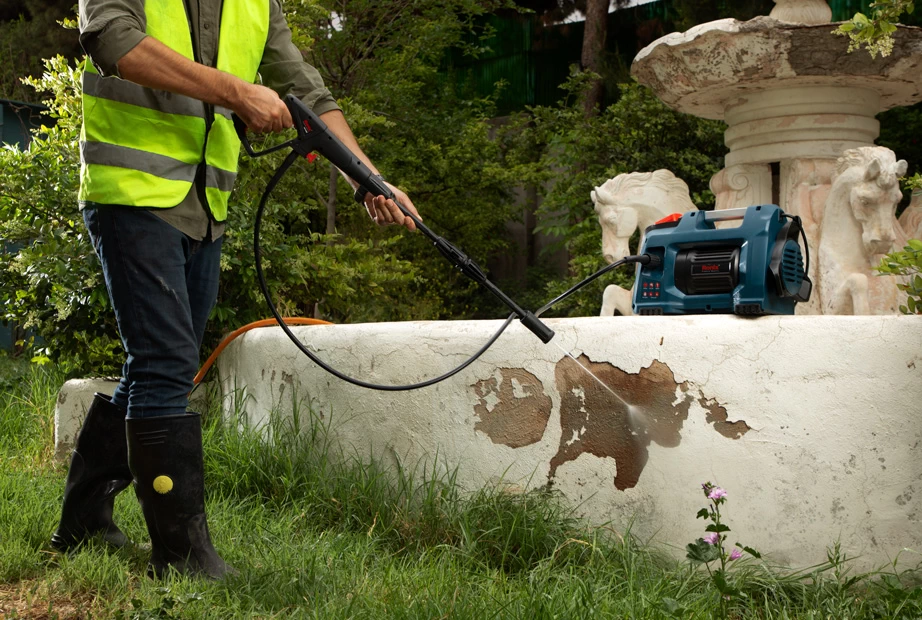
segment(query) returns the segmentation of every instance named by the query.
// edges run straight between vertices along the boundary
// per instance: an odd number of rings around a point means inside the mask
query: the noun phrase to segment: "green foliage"
[[[206,466],[213,471],[236,471],[232,476],[217,476],[212,490],[241,502],[258,498],[261,504],[280,509],[291,504],[299,506],[304,522],[320,529],[338,528],[370,535],[396,553],[414,553],[449,545],[482,565],[511,573],[530,570],[545,562],[553,562],[559,567],[587,560],[578,544],[570,545],[574,538],[586,544],[590,539],[557,493],[543,490],[509,492],[506,487],[484,488],[467,495],[459,491],[454,472],[442,463],[398,463],[394,469],[345,451],[335,442],[328,420],[294,400],[291,417],[271,413],[268,426],[260,431],[246,426],[244,419],[223,422],[215,416],[206,432]]]
[[[78,89],[81,68],[70,66],[62,56],[46,61],[46,69],[41,78],[26,80],[36,90],[50,93],[52,98],[45,102],[57,123],[52,127],[43,127],[26,152],[7,145],[0,153],[0,178],[4,179],[0,196],[0,237],[15,250],[0,270],[0,304],[3,320],[18,323],[40,335],[44,343],[35,353],[38,360],[66,353],[74,370],[92,368],[97,373],[115,373],[120,365],[121,352],[114,320],[97,260],[77,207],[77,190],[79,182],[78,136],[81,116]]]
[[[0,96],[10,99],[33,102],[38,99],[34,90],[21,83],[21,77],[40,74],[43,67],[41,59],[59,55],[72,59],[81,54],[76,29],[60,29],[58,22],[72,16],[76,3],[72,0],[0,0],[0,53]]]
[[[509,173],[498,165],[499,149],[490,136],[491,101],[458,99],[452,80],[438,70],[446,48],[461,44],[462,35],[473,30],[473,18],[504,3],[466,0],[412,3],[396,1],[338,3],[305,1],[292,7],[289,16],[298,44],[311,46],[305,54],[333,91],[362,147],[386,178],[406,190],[427,223],[482,263],[506,247],[503,230],[512,213]],[[276,190],[264,221],[262,245],[283,314],[315,315],[338,322],[491,316],[490,301],[475,285],[439,258],[423,235],[409,235],[399,228],[374,228],[363,209],[352,202],[352,189],[342,180],[331,181],[329,165],[321,161],[307,167],[307,175],[292,171]],[[223,284],[217,316],[234,316],[239,324],[265,313],[252,269],[251,246],[252,212],[277,160],[244,162],[233,201],[223,269],[240,273],[230,288]],[[335,212],[336,234],[326,235],[327,210]]]
[[[155,591],[162,597],[153,606],[149,606],[146,602],[138,598],[132,598],[131,603],[132,611],[121,610],[114,616],[114,620],[179,620],[185,616],[181,613],[188,603],[202,600],[202,596],[199,592],[188,593],[177,596],[172,595],[170,587],[161,587]]]
[[[904,314],[922,314],[922,240],[909,240],[903,250],[886,255],[875,269],[881,274],[905,277],[907,282],[897,284],[897,288],[907,294],[907,304],[900,306],[900,311]]]
[[[692,200],[701,208],[713,208],[714,197],[709,188],[710,178],[721,169],[724,152],[722,123],[697,118],[670,110],[645,87],[635,84],[621,84],[621,95],[617,102],[595,116],[585,116],[581,102],[591,75],[575,72],[564,86],[568,96],[556,106],[535,107],[517,118],[505,130],[507,160],[514,163],[515,177],[536,185],[544,198],[539,209],[540,231],[557,237],[572,257],[570,279],[548,283],[545,298],[555,296],[605,265],[601,253],[601,230],[589,195],[593,188],[621,173],[667,168],[688,184]],[[603,278],[559,306],[557,311],[582,316],[597,314],[603,286],[613,283],[629,286],[634,275],[623,270],[612,278]]]
[[[904,179],[903,183],[905,188],[912,190],[922,190],[922,174],[917,172],[912,176],[908,178]]]
[[[388,180],[406,190],[428,225],[446,237],[483,265],[506,248],[505,224],[515,216],[510,188],[516,185],[510,171],[502,166],[499,146],[491,137],[492,100],[460,98],[452,75],[440,66],[448,48],[458,46],[470,53],[477,53],[476,44],[465,44],[465,35],[477,35],[476,18],[508,3],[496,0],[450,0],[446,2],[364,2],[320,3],[336,13],[341,29],[333,29],[329,21],[316,24],[315,46],[307,54],[346,109],[346,115],[364,150]],[[369,229],[364,211],[352,205],[337,208],[337,228],[345,234],[378,240],[401,236],[394,250],[400,259],[412,261],[417,277],[412,292],[411,312],[395,318],[463,318],[495,316],[491,298],[435,254],[429,242],[419,234],[410,236],[397,229]]]
[[[912,14],[914,10],[914,0],[878,0],[871,3],[870,7],[874,10],[871,18],[859,12],[852,19],[841,24],[833,33],[848,37],[850,41],[848,52],[851,52],[864,47],[873,59],[879,54],[883,57],[889,56],[892,52],[894,44],[892,34],[896,31],[900,16],[904,13]]]

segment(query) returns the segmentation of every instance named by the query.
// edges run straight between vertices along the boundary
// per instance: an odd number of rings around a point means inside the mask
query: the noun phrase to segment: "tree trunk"
[[[584,70],[590,71],[601,74],[606,41],[608,13],[611,0],[587,0],[585,28],[581,56],[581,63]],[[586,116],[596,114],[601,107],[604,93],[604,87],[601,79],[597,79],[593,83],[585,102]]]

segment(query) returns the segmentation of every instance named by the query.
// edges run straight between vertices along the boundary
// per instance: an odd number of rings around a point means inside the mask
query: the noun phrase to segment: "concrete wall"
[[[549,320],[558,335],[546,346],[515,322],[490,351],[462,373],[437,386],[413,392],[377,392],[355,387],[329,376],[301,355],[278,328],[251,331],[229,347],[218,363],[226,388],[246,391],[243,405],[255,422],[264,419],[271,407],[290,407],[292,390],[330,416],[338,440],[364,453],[411,463],[434,456],[459,469],[459,480],[470,488],[503,480],[526,488],[552,484],[595,523],[610,521],[641,536],[681,548],[705,532],[695,513],[705,504],[699,484],[709,480],[729,490],[725,514],[734,538],[792,567],[824,561],[826,547],[839,540],[849,555],[859,555],[858,565],[872,568],[890,560],[904,548],[922,549],[922,317],[766,317],[753,320],[721,316],[677,318],[629,317]],[[390,383],[418,381],[459,363],[498,327],[498,321],[381,324],[294,328],[296,333],[333,366],[366,380]],[[560,349],[570,351],[615,393],[592,378]]]
[[[111,396],[117,385],[116,381],[103,378],[68,380],[59,391],[57,398],[54,423],[55,435],[55,459],[62,462],[68,459],[72,451],[87,411],[93,400],[93,396],[97,392]]]
[[[438,459],[458,471],[460,482],[469,488],[501,481],[522,487],[554,486],[593,523],[609,522],[677,550],[705,532],[695,513],[705,504],[699,485],[708,480],[729,490],[725,517],[733,531],[731,539],[767,552],[775,562],[801,567],[823,561],[826,547],[838,540],[849,555],[859,556],[855,568],[876,568],[902,552],[905,563],[918,563],[922,538],[922,317],[802,317],[747,319],[732,317],[632,317],[549,320],[558,335],[546,346],[515,322],[491,350],[466,370],[439,385],[412,392],[377,392],[353,387],[326,374],[299,353],[278,328],[254,330],[233,343],[219,360],[227,410],[241,406],[257,424],[274,408],[288,410],[293,397],[314,403],[344,445],[388,462]],[[397,384],[430,377],[464,360],[499,326],[498,321],[410,323],[295,328],[295,332],[329,363],[366,380]],[[114,382],[70,381],[62,389],[56,415],[56,454],[66,458],[94,390],[111,392]],[[600,384],[560,349],[570,351],[600,379]]]

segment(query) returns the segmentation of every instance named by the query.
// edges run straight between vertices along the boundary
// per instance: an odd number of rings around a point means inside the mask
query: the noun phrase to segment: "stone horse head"
[[[853,217],[861,232],[861,240],[865,253],[870,257],[890,252],[899,238],[900,229],[895,216],[896,207],[902,198],[899,181],[907,172],[907,161],[897,160],[892,150],[881,147],[862,147],[846,151],[837,163],[837,171],[830,194],[837,194],[838,201],[829,200],[825,216],[831,215],[836,207],[845,211],[838,216]]]
[[[826,204],[820,231],[819,254],[819,291],[824,314],[885,314],[896,312],[896,286],[890,279],[873,278],[872,270],[882,255],[892,251],[905,242],[905,235],[894,214],[902,196],[898,181],[907,171],[907,161],[897,159],[892,150],[882,147],[862,147],[846,151],[837,163],[837,169]]]
[[[626,173],[609,180],[590,193],[602,228],[602,249],[605,260],[610,263],[630,254],[629,240],[638,227],[641,232],[641,245],[643,241],[643,231],[658,220],[673,213],[682,213],[698,209],[690,199],[687,184],[666,169],[648,173]]]

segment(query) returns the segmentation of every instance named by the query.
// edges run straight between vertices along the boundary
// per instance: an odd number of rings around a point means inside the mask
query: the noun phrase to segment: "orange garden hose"
[[[239,328],[224,338],[212,353],[198,372],[193,380],[195,386],[201,383],[205,376],[221,353],[234,339],[251,330],[256,328],[278,326],[276,319],[271,318],[253,322]],[[285,317],[284,322],[288,325],[332,325],[333,323],[319,319],[295,317]]]

